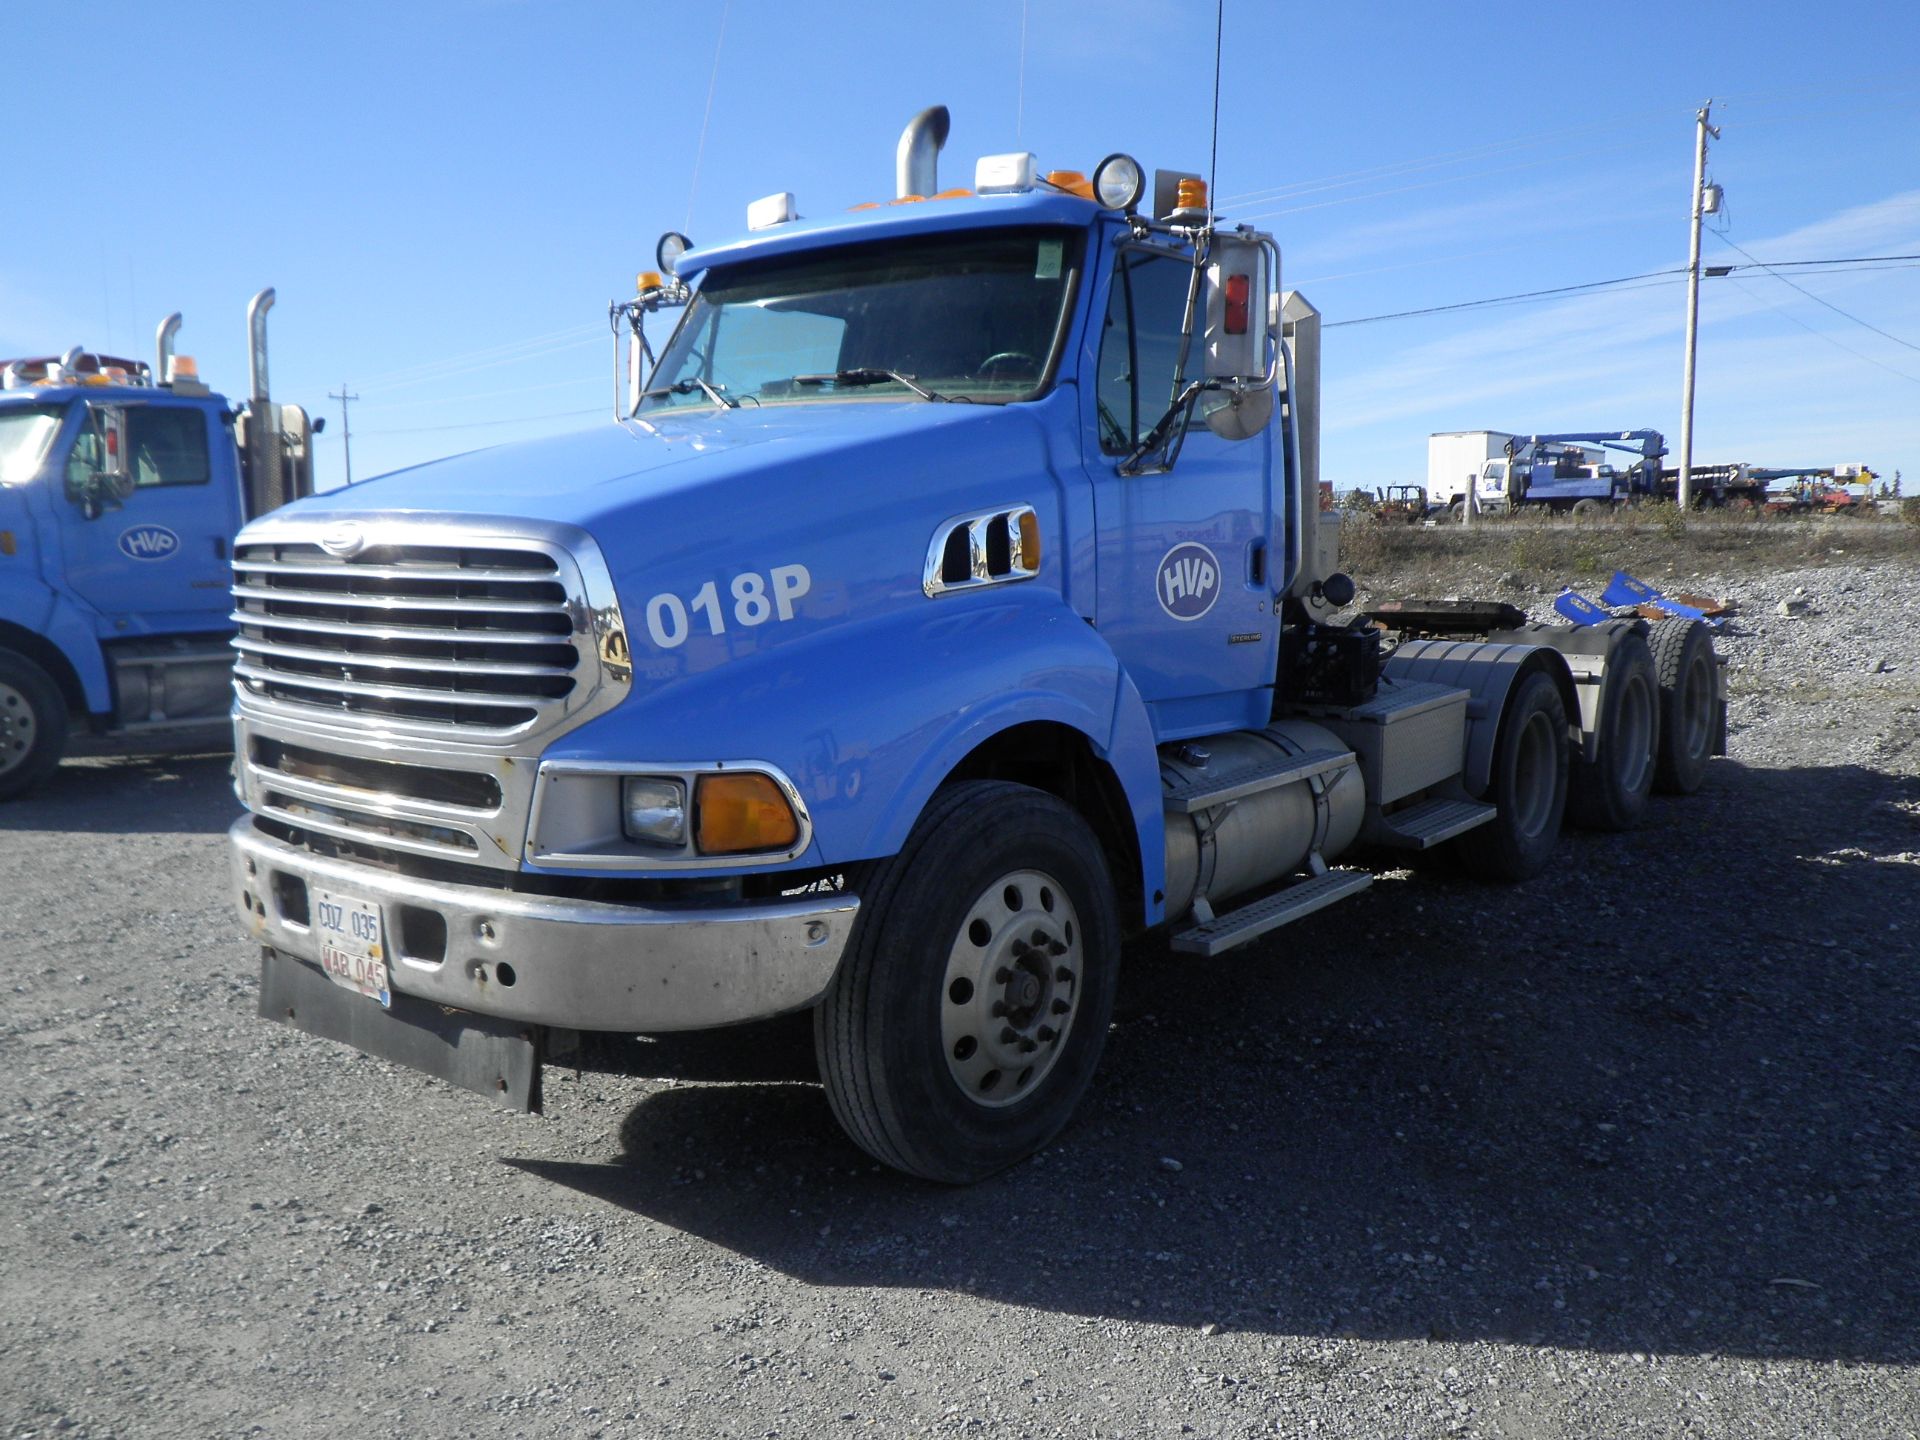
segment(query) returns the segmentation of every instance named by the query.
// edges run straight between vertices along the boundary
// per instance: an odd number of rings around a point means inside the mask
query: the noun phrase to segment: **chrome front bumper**
[[[704,1028],[758,1019],[798,1010],[815,1002],[831,983],[860,905],[857,895],[836,894],[704,908],[653,908],[521,894],[505,890],[416,880],[373,868],[320,857],[256,831],[249,816],[230,829],[233,895],[247,933],[260,944],[318,966],[318,942],[301,918],[313,886],[359,897],[381,905],[393,989],[440,1005],[516,1021],[581,1030],[641,1033]],[[439,935],[433,916],[445,925],[440,957],[406,953],[417,934]]]

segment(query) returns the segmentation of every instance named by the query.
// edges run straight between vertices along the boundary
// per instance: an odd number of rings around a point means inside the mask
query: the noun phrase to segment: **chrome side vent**
[[[1039,572],[1041,556],[1040,526],[1033,507],[1020,505],[973,515],[954,517],[938,527],[928,550],[923,580],[923,590],[930,598],[950,592],[1034,578]]]

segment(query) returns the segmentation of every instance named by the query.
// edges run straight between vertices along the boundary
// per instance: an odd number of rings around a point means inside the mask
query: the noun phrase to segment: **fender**
[[[1647,636],[1651,629],[1646,619],[1608,619],[1591,624],[1577,625],[1530,623],[1512,631],[1496,632],[1488,638],[1498,642],[1540,645],[1553,649],[1566,658],[1580,696],[1579,708],[1570,711],[1584,760],[1596,761],[1599,748],[1599,723],[1615,651],[1627,635]]]
[[[106,715],[112,708],[111,689],[103,654],[95,633],[93,617],[36,576],[0,571],[0,644],[5,644],[4,627],[11,623],[51,646],[71,667],[80,685],[87,711],[95,715]]]
[[[1476,798],[1484,796],[1489,786],[1494,745],[1507,698],[1520,676],[1538,668],[1551,676],[1560,691],[1571,729],[1579,729],[1581,710],[1577,691],[1565,659],[1556,650],[1536,645],[1466,641],[1425,640],[1402,643],[1386,662],[1383,673],[1396,680],[1436,682],[1469,692],[1465,764],[1462,780],[1468,792]]]
[[[630,756],[639,765],[734,759],[774,763],[794,782],[811,813],[815,836],[809,851],[783,867],[742,865],[741,871],[838,865],[897,853],[926,803],[945,777],[979,744],[1010,726],[1045,720],[1075,729],[1114,768],[1133,812],[1141,849],[1143,894],[1157,913],[1164,869],[1157,762],[1144,706],[1106,642],[1050,588],[1013,584],[828,628],[813,637],[751,654],[647,693],[638,688],[625,704],[555,741],[543,759],[603,761]]]

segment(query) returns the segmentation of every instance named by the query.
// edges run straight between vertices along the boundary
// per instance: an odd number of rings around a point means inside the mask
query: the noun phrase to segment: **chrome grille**
[[[530,546],[392,543],[371,545],[349,558],[335,557],[315,542],[241,543],[234,549],[236,681],[243,698],[320,717],[360,716],[398,728],[448,731],[478,739],[519,735],[569,711],[580,691],[594,685],[594,654],[580,582],[564,554]]]

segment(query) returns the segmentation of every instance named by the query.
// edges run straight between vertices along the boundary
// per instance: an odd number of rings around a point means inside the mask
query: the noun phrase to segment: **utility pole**
[[[1691,210],[1690,249],[1688,272],[1688,304],[1680,443],[1678,502],[1683,512],[1690,508],[1692,496],[1691,466],[1700,269],[1701,227],[1703,213],[1705,170],[1708,137],[1720,139],[1720,131],[1709,122],[1711,105],[1710,101],[1697,111],[1696,151]]]
[[[340,401],[342,408],[342,433],[346,483],[349,487],[352,483],[349,408],[350,402],[359,400],[358,394],[348,394],[346,382],[342,382],[341,392],[328,392],[328,398]],[[1691,367],[1689,367],[1689,384],[1690,386]]]

